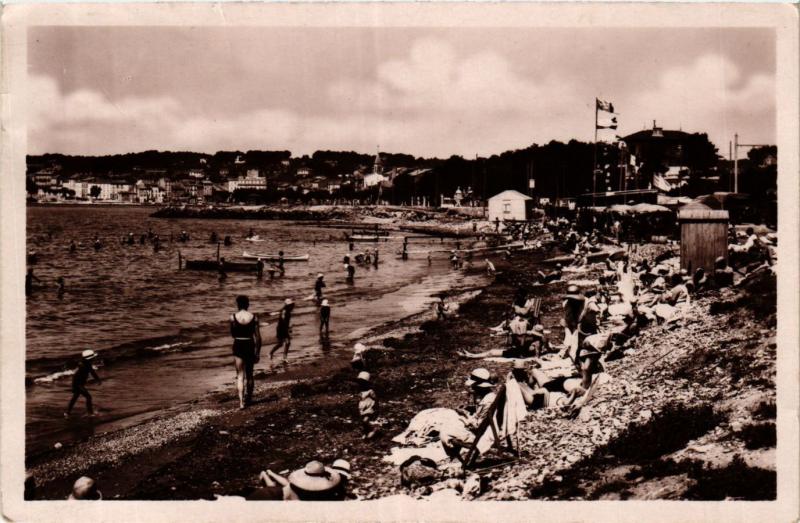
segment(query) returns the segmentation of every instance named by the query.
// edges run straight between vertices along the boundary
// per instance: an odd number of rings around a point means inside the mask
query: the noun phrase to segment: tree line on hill
[[[391,188],[380,189],[380,198],[397,203],[407,203],[422,195],[435,202],[441,194],[450,198],[459,187],[466,193],[469,188],[476,199],[483,199],[508,189],[550,198],[571,197],[594,190],[605,191],[609,185],[614,189],[620,188],[620,163],[627,161],[616,144],[599,143],[596,151],[593,143],[571,140],[566,143],[555,141],[542,145],[537,144],[487,157],[466,158],[454,155],[447,159],[415,157],[407,154],[380,153],[385,170],[404,167],[405,172],[395,177]],[[88,173],[97,176],[139,176],[133,169],[161,171],[168,178],[176,178],[189,169],[203,168],[213,181],[222,181],[219,170],[228,168],[229,176],[234,176],[249,168],[259,169],[279,180],[293,181],[297,167],[312,168],[313,174],[332,178],[359,170],[370,173],[376,155],[349,151],[316,151],[310,156],[292,157],[290,151],[255,151],[221,151],[211,154],[188,152],[153,151],[103,156],[76,156],[57,154],[28,156],[28,172],[55,165],[61,166],[60,175],[67,176],[77,173]],[[731,184],[731,165],[719,157],[716,149],[705,134],[694,134],[687,143],[686,160],[690,173],[687,186],[680,189],[681,194],[689,196],[727,189]],[[749,192],[759,198],[771,198],[775,195],[777,172],[776,165],[765,161],[770,156],[777,157],[776,146],[755,148],[739,164],[739,186],[741,192]],[[664,163],[652,158],[641,164],[638,177],[627,188],[646,188],[653,174],[665,172]],[[601,170],[596,179],[593,170],[595,160]],[[710,182],[705,178],[710,175],[718,175],[719,181]],[[412,176],[412,171],[423,169],[425,174]],[[536,186],[530,189],[531,178]]]

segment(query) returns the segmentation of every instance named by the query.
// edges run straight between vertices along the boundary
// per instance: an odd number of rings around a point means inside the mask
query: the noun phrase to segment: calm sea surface
[[[275,343],[275,320],[268,314],[279,310],[286,296],[296,300],[289,366],[271,366],[264,354],[256,369],[269,370],[266,380],[275,381],[293,378],[293,369],[324,368],[326,363],[349,360],[352,344],[369,329],[426,309],[436,292],[478,285],[483,277],[450,269],[446,257],[435,257],[430,267],[425,259],[399,260],[395,255],[399,242],[380,243],[380,267],[358,267],[354,286],[345,283],[342,259],[348,251],[340,230],[272,221],[149,219],[153,207],[45,206],[27,208],[27,249],[36,252],[39,260],[32,266],[39,280],[27,302],[26,334],[27,450],[29,454],[53,445],[54,441],[69,441],[136,422],[164,409],[198,399],[215,390],[233,390],[234,376],[227,319],[235,309],[235,295],[248,294],[252,311],[261,317],[265,352]],[[263,253],[310,254],[310,261],[286,263],[286,276],[258,280],[254,273],[229,273],[227,281],[219,282],[216,273],[178,270],[178,252],[189,259],[214,259],[217,246],[208,241],[212,232],[233,237],[234,245],[221,248],[221,255],[232,261],[240,260],[243,251]],[[97,362],[103,385],[89,384],[99,413],[95,419],[85,418],[82,398],[68,421],[61,417],[70,396],[71,372],[81,351],[88,348],[101,352]],[[317,272],[326,274],[326,296],[333,305],[330,340],[319,339],[317,307],[309,300]],[[140,245],[139,236],[151,230],[160,236],[162,249],[155,253],[150,242]],[[267,241],[259,243],[243,241],[250,228]],[[65,279],[66,293],[59,299],[55,280],[60,276]],[[120,238],[132,231],[136,245],[121,244]],[[96,252],[91,244],[96,233],[104,246]],[[176,240],[183,229],[192,236],[184,244]],[[78,244],[77,253],[68,252],[70,239]],[[356,244],[356,250],[373,248],[376,244]]]

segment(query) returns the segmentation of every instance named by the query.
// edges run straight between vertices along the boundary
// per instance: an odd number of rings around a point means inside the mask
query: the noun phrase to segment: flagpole
[[[595,206],[596,192],[596,181],[597,159],[597,137],[598,115],[598,102],[596,97],[595,106],[594,138],[593,161],[593,168],[592,172],[593,178],[593,187],[592,192],[593,196],[592,205]]]

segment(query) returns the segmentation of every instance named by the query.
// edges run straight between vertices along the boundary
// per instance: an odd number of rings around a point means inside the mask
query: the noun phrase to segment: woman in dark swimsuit
[[[254,379],[253,374],[254,364],[260,359],[261,339],[258,318],[247,310],[249,306],[249,300],[247,296],[241,295],[236,298],[238,311],[230,317],[230,328],[233,339],[233,353],[237,378],[237,387],[240,406],[240,410],[245,408],[245,405],[251,403],[254,386]]]

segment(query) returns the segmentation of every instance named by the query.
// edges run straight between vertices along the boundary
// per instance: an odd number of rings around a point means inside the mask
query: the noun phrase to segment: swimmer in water
[[[72,396],[69,402],[67,411],[64,413],[64,417],[68,418],[79,396],[83,396],[86,400],[87,411],[89,416],[94,416],[92,398],[85,385],[90,375],[101,385],[102,381],[97,374],[90,361],[97,357],[97,353],[89,349],[83,351],[81,360],[72,378]]]
[[[251,403],[254,389],[254,364],[259,361],[262,343],[260,333],[258,317],[248,311],[249,305],[249,297],[241,295],[236,298],[238,311],[230,316],[230,331],[233,338],[233,352],[236,374],[236,379],[240,410],[244,408]]]

